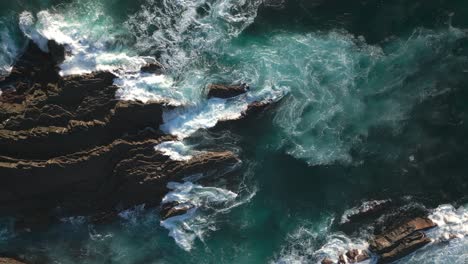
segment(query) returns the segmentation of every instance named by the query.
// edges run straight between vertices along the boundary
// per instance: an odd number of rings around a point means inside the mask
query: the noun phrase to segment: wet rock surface
[[[381,254],[378,263],[389,263],[396,260],[401,258],[430,243],[431,239],[426,236],[423,232],[418,231],[411,234],[403,238],[402,240],[395,244],[394,245],[396,246],[389,251]]]
[[[247,84],[235,85],[212,84],[211,84],[210,84],[207,89],[208,89],[208,98],[222,98],[224,99],[234,97],[243,94],[247,92],[249,88]]]
[[[205,152],[187,161],[175,161],[154,150],[154,146],[166,140],[175,140],[172,136],[164,135],[158,128],[163,123],[162,114],[166,102],[154,102],[120,101],[115,99],[115,94],[118,89],[113,83],[115,76],[108,72],[98,72],[76,76],[60,77],[57,66],[64,58],[65,48],[51,41],[48,46],[51,53],[43,53],[32,41],[14,67],[10,75],[0,82],[0,88],[3,92],[0,96],[0,182],[0,209],[4,215],[17,215],[26,220],[18,222],[21,229],[36,225],[27,221],[39,211],[46,215],[54,208],[60,206],[73,212],[96,212],[98,221],[115,215],[114,207],[125,208],[144,203],[157,205],[167,192],[166,183],[192,174],[220,170],[239,162],[238,158],[230,151]],[[153,72],[161,69],[160,65],[147,65],[143,70]]]
[[[186,213],[191,209],[193,208],[193,206],[189,204],[181,204],[178,202],[169,202],[171,203],[166,203],[161,205],[161,209],[160,214],[161,220],[165,220],[169,218],[185,214]]]
[[[386,252],[395,247],[405,238],[411,235],[416,232],[426,230],[432,228],[436,226],[429,218],[423,217],[418,217],[407,222],[395,228],[381,234],[377,236],[370,241],[370,249],[378,253]]]
[[[322,263],[330,264],[335,263],[341,264],[346,263],[359,263],[370,259],[374,259],[379,263],[389,263],[402,258],[425,246],[433,241],[426,235],[426,231],[437,227],[437,224],[432,221],[428,216],[429,212],[425,207],[417,203],[402,204],[401,201],[397,202],[386,200],[372,200],[374,201],[365,202],[358,206],[346,211],[338,225],[343,231],[343,227],[349,227],[350,223],[354,225],[354,230],[360,230],[359,232],[375,232],[372,236],[367,239],[368,248],[366,250],[362,249],[349,249],[343,252],[337,252],[339,255],[337,259],[327,258],[322,259]],[[361,225],[361,229],[357,225]]]
[[[146,65],[141,68],[141,72],[146,73],[150,73],[161,74],[164,70],[164,66],[161,64],[157,62],[153,62]]]

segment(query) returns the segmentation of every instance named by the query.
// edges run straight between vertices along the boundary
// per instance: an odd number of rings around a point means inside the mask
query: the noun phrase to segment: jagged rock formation
[[[436,226],[428,217],[417,217],[399,225],[396,227],[378,235],[369,241],[369,248],[380,255],[379,263],[387,263],[402,257],[431,242],[422,231],[432,228]]]
[[[149,102],[121,101],[114,99],[118,87],[113,85],[114,75],[105,71],[77,76],[61,77],[58,73],[57,64],[64,60],[64,48],[53,42],[49,42],[50,53],[44,53],[32,42],[12,70],[12,74],[0,82],[0,88],[3,92],[0,96],[0,207],[3,214],[32,214],[54,208],[58,205],[75,210],[111,210],[117,206],[126,207],[142,203],[157,204],[167,192],[166,183],[192,174],[224,169],[240,161],[232,152],[205,152],[188,161],[174,161],[154,150],[154,146],[165,140],[174,140],[172,136],[164,135],[159,129],[165,102]],[[144,70],[153,72],[161,69],[160,65],[149,65]]]
[[[369,259],[371,253],[378,257],[377,263],[388,263],[399,259],[432,242],[426,235],[424,231],[438,226],[426,216],[429,214],[425,208],[403,205],[399,208],[394,208],[389,200],[381,200],[379,201],[372,201],[363,203],[362,205],[351,210],[344,215],[345,224],[352,222],[359,221],[366,225],[370,224],[374,227],[375,235],[368,240],[369,246],[367,250],[362,250],[352,249],[345,252],[340,252],[339,258],[335,261],[329,258],[324,258],[321,264],[329,264],[336,263],[340,264],[349,263],[358,263]],[[371,223],[362,220],[369,218],[375,218],[375,222]]]

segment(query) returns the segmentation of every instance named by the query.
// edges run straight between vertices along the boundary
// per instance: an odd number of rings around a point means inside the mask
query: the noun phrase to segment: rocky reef
[[[136,101],[121,101],[114,98],[118,87],[112,84],[115,77],[111,72],[97,72],[76,76],[61,77],[58,72],[58,64],[63,62],[65,49],[53,41],[49,41],[49,53],[42,52],[35,44],[31,42],[12,70],[11,74],[0,82],[0,178],[0,207],[2,214],[20,216],[19,219],[38,214],[46,215],[59,206],[74,213],[94,213],[129,207],[141,203],[158,205],[162,197],[167,193],[166,184],[192,174],[221,170],[240,162],[232,152],[203,152],[187,161],[175,161],[154,150],[155,145],[174,138],[161,132],[158,127],[163,123],[162,114],[167,104],[161,100],[144,103]],[[156,74],[162,71],[161,66],[154,64],[143,68]]]
[[[427,230],[438,227],[429,217],[429,211],[424,207],[417,204],[406,204],[401,201],[383,200],[365,201],[359,206],[353,208],[345,212],[339,225],[344,232],[349,233],[350,225],[355,225],[353,230],[359,230],[364,233],[368,232],[370,227],[374,234],[368,237],[367,242],[368,246],[367,249],[357,249],[351,248],[344,252],[341,252],[337,260],[327,257],[322,260],[321,264],[333,264],[358,263],[373,258],[377,264],[391,263],[408,255],[428,244],[433,242],[426,234]]]

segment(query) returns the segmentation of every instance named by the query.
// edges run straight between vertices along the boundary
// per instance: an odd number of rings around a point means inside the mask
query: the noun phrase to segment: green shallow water
[[[353,239],[352,245],[359,244],[360,233],[344,237],[331,224],[334,219],[340,219],[344,211],[367,200],[401,198],[433,208],[445,203],[465,203],[468,189],[467,170],[468,100],[468,40],[466,34],[468,6],[464,1],[312,1],[271,1],[269,5],[261,5],[256,1],[106,1],[19,1],[0,4],[2,53],[0,57],[2,65],[12,64],[12,53],[19,53],[26,40],[17,26],[18,15],[25,10],[34,14],[48,8],[50,13],[65,14],[66,32],[73,32],[80,24],[80,36],[84,35],[99,48],[117,52],[155,56],[167,65],[184,98],[202,106],[206,101],[199,98],[204,84],[214,81],[247,81],[255,93],[262,94],[278,90],[287,94],[277,106],[258,119],[245,121],[238,126],[195,134],[187,140],[201,148],[215,149],[221,146],[238,151],[243,163],[234,184],[218,183],[221,187],[233,188],[243,197],[255,194],[243,204],[221,213],[203,216],[208,223],[201,240],[196,238],[191,252],[181,250],[160,224],[155,209],[134,209],[109,225],[92,226],[81,217],[68,219],[48,230],[26,234],[13,234],[9,219],[2,220],[0,227],[0,253],[18,254],[33,262],[88,263],[317,263],[322,255],[316,253],[327,241]],[[420,251],[418,257],[402,260],[402,263],[455,263],[466,256],[468,244],[465,240],[459,244],[433,249],[437,257],[423,258],[432,249]],[[282,3],[282,8],[271,3]]]

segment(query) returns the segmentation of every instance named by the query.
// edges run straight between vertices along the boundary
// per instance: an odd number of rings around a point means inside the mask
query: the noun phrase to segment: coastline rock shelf
[[[192,174],[223,170],[238,163],[238,159],[232,152],[204,152],[187,161],[175,161],[154,150],[155,145],[174,138],[161,132],[158,127],[163,123],[162,113],[167,104],[160,102],[120,101],[114,98],[118,88],[113,84],[114,74],[107,72],[98,72],[76,76],[60,77],[57,66],[64,59],[64,48],[49,40],[49,53],[44,53],[31,42],[12,70],[11,74],[0,82],[2,93],[0,97],[0,202],[1,214],[23,216],[49,211],[59,206],[75,212],[93,212],[112,211],[117,206],[124,208],[143,203],[157,206],[167,192],[166,183]],[[147,69],[157,71],[153,65]]]
[[[413,208],[409,206],[392,207],[392,201],[388,200],[382,200],[380,201],[372,201],[363,203],[360,207],[354,208],[349,213],[344,215],[346,221],[341,222],[342,227],[346,228],[349,223],[357,221],[364,225],[367,220],[373,220],[367,223],[374,227],[374,235],[368,239],[368,248],[364,249],[350,249],[345,252],[341,252],[337,260],[326,257],[320,262],[323,264],[332,264],[359,263],[373,258],[373,263],[383,264],[392,262],[402,258],[425,246],[433,241],[426,235],[425,231],[437,227],[437,224],[432,221],[428,216],[428,212],[422,208]]]

